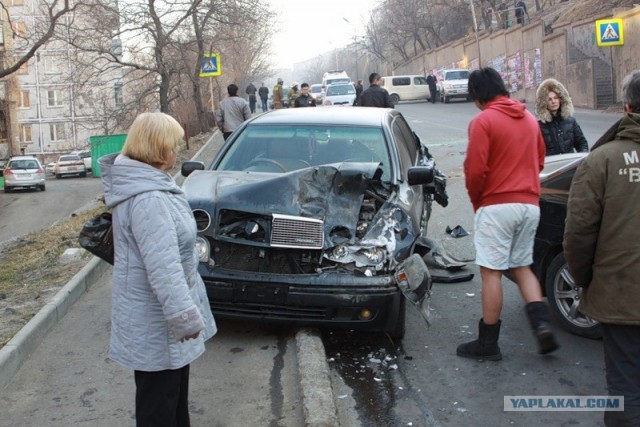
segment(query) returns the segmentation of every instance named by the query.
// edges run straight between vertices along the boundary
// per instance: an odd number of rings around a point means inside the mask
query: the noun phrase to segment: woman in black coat
[[[579,125],[573,116],[574,108],[568,92],[562,84],[554,79],[547,79],[538,87],[536,95],[536,114],[546,146],[546,156],[572,152],[589,152],[587,141]]]

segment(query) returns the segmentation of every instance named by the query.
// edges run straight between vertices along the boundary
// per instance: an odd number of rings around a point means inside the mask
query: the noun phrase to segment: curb
[[[339,425],[336,408],[330,376],[329,366],[325,356],[325,350],[318,331],[313,329],[302,329],[296,333],[296,345],[298,365],[298,373],[300,380],[301,394],[305,426],[322,427],[334,427]]]
[[[36,314],[0,351],[0,390],[4,389],[29,356],[33,352],[48,333],[69,310],[75,301],[79,299],[99,278],[111,266],[95,256],[56,294],[52,300],[39,310]]]

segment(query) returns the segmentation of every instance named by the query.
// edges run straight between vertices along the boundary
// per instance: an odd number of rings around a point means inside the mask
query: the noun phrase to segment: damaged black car
[[[415,306],[428,322],[431,278],[423,258],[430,250],[427,228],[433,200],[446,205],[446,177],[437,170],[427,148],[412,130],[400,112],[390,109],[368,108],[339,109],[328,108],[278,110],[254,117],[237,129],[225,143],[209,167],[199,162],[185,162],[182,166],[183,188],[194,213],[198,229],[199,271],[205,283],[212,310],[220,318],[280,322],[387,333],[394,338],[404,337],[406,304]]]

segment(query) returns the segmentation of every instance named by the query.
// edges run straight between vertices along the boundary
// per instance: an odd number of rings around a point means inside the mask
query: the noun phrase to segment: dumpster
[[[115,134],[113,135],[102,135],[90,136],[89,139],[91,149],[92,169],[92,173],[94,177],[101,177],[98,162],[99,158],[108,154],[119,152],[121,151],[126,139],[127,134]]]

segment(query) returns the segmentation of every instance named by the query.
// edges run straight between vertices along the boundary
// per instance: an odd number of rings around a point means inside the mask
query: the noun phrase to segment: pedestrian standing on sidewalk
[[[369,79],[370,86],[362,92],[358,101],[358,106],[366,107],[395,108],[387,90],[381,87],[380,88],[381,76],[376,72],[370,74]]]
[[[190,422],[188,407],[189,367],[205,350],[204,342],[216,333],[216,325],[209,306],[205,288],[197,269],[199,263],[195,245],[197,232],[194,217],[183,192],[168,172],[174,166],[184,133],[178,121],[163,113],[143,113],[136,118],[130,128],[121,154],[110,154],[99,159],[106,204],[112,211],[115,262],[113,266],[111,332],[109,358],[133,371],[136,385],[135,414],[137,426],[188,427]]]
[[[435,104],[436,100],[437,90],[437,78],[434,74],[432,70],[430,72],[426,79],[427,84],[429,88],[430,96],[429,101],[433,104]]]
[[[249,99],[249,105],[251,114],[255,113],[256,107],[256,95],[257,89],[253,83],[251,83],[247,86],[246,91],[247,95],[248,93]]]
[[[258,90],[258,93],[261,100],[261,108],[263,112],[269,111],[268,110],[268,101],[269,89],[265,86],[264,82],[263,82]]]
[[[579,311],[601,322],[607,387],[610,396],[624,396],[624,412],[604,411],[604,421],[607,426],[640,426],[640,252],[640,217],[637,210],[640,205],[640,163],[637,156],[640,151],[640,69],[626,76],[622,84],[622,96],[624,115],[594,146],[591,152],[580,164],[573,179],[569,196],[563,246],[568,267],[576,285],[582,289]]]
[[[228,97],[221,102],[219,107],[216,111],[216,124],[223,134],[223,139],[226,140],[238,126],[251,117],[251,113],[248,102],[237,95],[238,88],[235,84],[231,84],[227,87]]]
[[[539,220],[539,202],[540,192],[539,173],[544,166],[545,146],[537,122],[522,103],[511,99],[502,79],[496,70],[488,67],[472,71],[468,84],[470,96],[481,112],[473,118],[468,128],[469,141],[464,162],[465,183],[475,212],[474,225],[474,244],[482,281],[482,317],[479,322],[479,339],[460,345],[457,349],[457,356],[498,361],[502,356],[498,343],[503,302],[501,279],[503,271],[510,270],[526,303],[526,312],[538,342],[539,353],[544,354],[555,350],[558,346],[550,329],[548,306],[543,300],[539,282],[531,269],[534,238]]]

